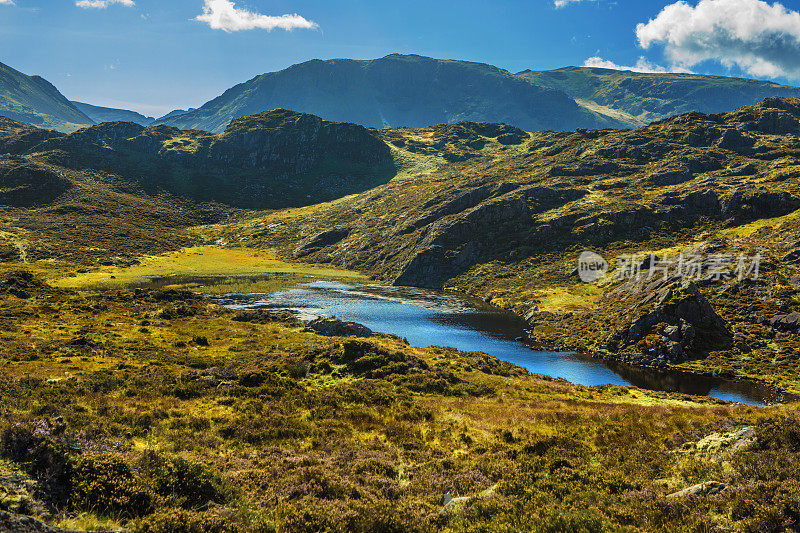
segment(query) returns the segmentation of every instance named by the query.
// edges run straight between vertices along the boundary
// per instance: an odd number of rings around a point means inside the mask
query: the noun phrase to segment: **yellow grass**
[[[782,223],[800,218],[800,209],[784,216],[767,219],[760,219],[748,224],[738,226],[720,231],[716,235],[720,237],[741,238],[748,237],[761,228],[771,226],[776,227],[781,225]]]
[[[143,257],[140,264],[126,268],[110,266],[99,270],[62,278],[52,281],[55,286],[74,289],[91,288],[102,286],[110,287],[131,285],[147,282],[150,278],[172,276],[220,277],[225,278],[250,277],[272,275],[284,275],[331,279],[348,279],[354,281],[365,281],[366,277],[360,273],[328,266],[292,263],[279,259],[273,250],[258,250],[243,248],[229,248],[217,246],[196,246],[161,255]]]

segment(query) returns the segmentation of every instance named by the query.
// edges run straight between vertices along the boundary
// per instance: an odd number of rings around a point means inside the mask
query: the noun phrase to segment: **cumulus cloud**
[[[643,73],[662,73],[673,72],[690,73],[691,71],[685,68],[677,66],[673,66],[669,68],[652,63],[643,56],[640,56],[635,65],[631,66],[620,65],[609,60],[604,59],[598,56],[588,58],[584,61],[583,66],[588,67],[593,67],[617,70],[638,72]]]
[[[204,0],[203,13],[195,18],[195,20],[206,23],[213,29],[218,29],[228,32],[257,29],[265,29],[270,31],[277,28],[285,30],[302,29],[314,29],[318,27],[316,23],[308,20],[297,14],[286,14],[279,16],[266,15],[252,12],[236,7],[234,2],[230,0]]]
[[[76,0],[75,5],[82,8],[91,8],[104,9],[113,4],[119,4],[130,7],[136,6],[134,0]]]
[[[0,5],[14,5],[16,4],[12,1],[14,0],[0,0]]]
[[[761,0],[701,0],[695,7],[682,0],[668,5],[654,18],[648,22],[637,25],[636,34],[640,47],[647,49],[654,45],[663,45],[666,58],[678,67],[688,68],[708,60],[718,61],[729,68],[735,66],[754,76],[800,78],[800,13],[788,9],[778,2],[771,4]]]

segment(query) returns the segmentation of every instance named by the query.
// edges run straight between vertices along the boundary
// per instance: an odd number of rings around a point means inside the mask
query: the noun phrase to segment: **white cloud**
[[[286,30],[301,29],[314,29],[318,27],[316,23],[308,20],[297,14],[287,14],[279,16],[265,15],[237,8],[232,0],[204,0],[203,14],[197,16],[195,20],[206,23],[213,29],[219,29],[228,32],[257,29],[266,29],[270,31],[277,28]]]
[[[562,8],[567,6],[571,4],[586,1],[598,1],[596,0],[554,0],[554,4],[556,8]]]
[[[119,4],[130,7],[136,6],[134,0],[76,0],[75,5],[82,8],[93,8],[104,9],[113,4]]]
[[[11,5],[11,6],[15,5],[14,1],[12,0],[0,0],[0,5]]]
[[[608,69],[646,73],[689,72],[689,70],[681,67],[673,67],[669,69],[665,67],[655,64],[647,60],[644,56],[640,56],[635,65],[631,66],[626,66],[617,64],[612,61],[604,59],[598,56],[588,58],[584,61],[583,66],[588,67],[604,68]]]
[[[648,22],[637,25],[636,34],[640,46],[646,49],[656,44],[663,44],[666,57],[674,66],[688,68],[707,60],[717,61],[729,68],[735,66],[754,76],[800,78],[800,13],[789,10],[777,1],[771,5],[761,0],[701,0],[695,7],[682,0],[668,5],[653,19]]]

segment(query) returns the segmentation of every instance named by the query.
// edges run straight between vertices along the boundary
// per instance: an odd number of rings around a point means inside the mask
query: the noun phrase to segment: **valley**
[[[0,523],[52,531],[398,531],[539,529],[544,531],[663,530],[722,527],[756,531],[792,520],[799,425],[795,403],[765,404],[723,384],[748,383],[792,397],[800,391],[797,369],[798,245],[800,99],[769,98],[757,104],[718,114],[686,113],[631,130],[526,131],[513,126],[480,122],[374,129],[280,109],[236,119],[219,134],[129,123],[104,123],[65,134],[3,119],[0,143],[0,247],[0,397]],[[445,323],[431,342],[397,331],[371,332],[348,320],[381,326],[397,313],[421,313],[408,299],[415,294],[484,306],[516,329],[511,337],[492,341],[485,326],[465,327],[438,315],[411,322],[424,330]],[[676,259],[682,250],[701,256],[760,257],[758,276],[683,279],[656,273],[654,259]],[[302,321],[288,310],[322,282],[334,281],[362,295],[342,302],[342,320]],[[591,284],[579,280],[578,257],[586,249],[609,259],[609,275]],[[568,361],[597,371],[598,380],[574,383],[543,371]],[[619,277],[618,256],[635,256],[639,277]],[[545,362],[511,361],[510,348]],[[473,336],[471,343],[452,347],[459,332]],[[259,304],[280,296],[284,305]]]

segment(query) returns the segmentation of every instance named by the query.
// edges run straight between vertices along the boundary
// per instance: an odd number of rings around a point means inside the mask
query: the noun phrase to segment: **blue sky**
[[[514,72],[584,64],[634,66],[644,69],[660,69],[772,79],[782,83],[799,84],[800,75],[800,0],[769,3],[758,0],[689,0],[685,3],[665,0],[509,0],[475,1],[285,0],[0,0],[0,61],[28,74],[39,74],[55,84],[68,98],[157,115],[175,108],[197,107],[236,83],[313,58],[375,58],[396,52],[490,63]]]

